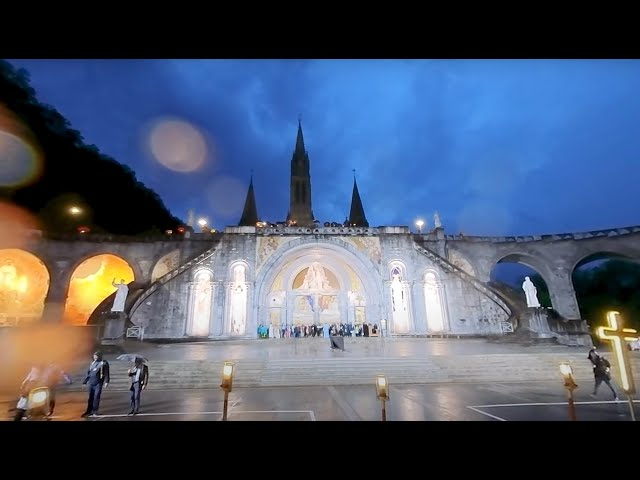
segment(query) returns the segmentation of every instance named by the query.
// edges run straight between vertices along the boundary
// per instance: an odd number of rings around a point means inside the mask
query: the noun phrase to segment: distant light
[[[71,206],[69,209],[69,212],[73,215],[77,215],[81,213],[82,213],[82,211],[79,207],[75,206]]]
[[[198,224],[202,227],[204,227],[208,223],[206,219],[202,218],[201,217],[198,221]]]

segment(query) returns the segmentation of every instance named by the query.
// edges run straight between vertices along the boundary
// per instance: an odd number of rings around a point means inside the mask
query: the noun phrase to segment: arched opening
[[[426,323],[428,332],[439,333],[449,330],[446,314],[444,294],[438,274],[434,271],[428,270],[424,276],[424,288]]]
[[[191,287],[190,312],[186,330],[186,335],[194,337],[208,337],[211,331],[211,322],[214,304],[213,299],[214,291],[213,276],[213,272],[207,269],[202,269],[196,272]]]
[[[615,310],[619,311],[624,325],[631,328],[640,329],[640,297],[638,293],[640,289],[640,263],[636,260],[618,254],[605,252],[598,252],[584,257],[575,266],[572,272],[572,280],[582,319],[587,320],[593,332],[597,326],[606,325],[606,311]]]
[[[121,258],[112,254],[100,254],[83,261],[74,271],[70,280],[67,300],[65,305],[64,322],[73,325],[86,325],[89,318],[94,310],[103,300],[116,291],[116,287],[111,282],[120,283],[121,279],[128,284],[135,279],[133,270],[129,264]]]
[[[0,326],[12,326],[33,323],[40,320],[44,306],[44,302],[49,289],[50,278],[48,270],[42,261],[34,255],[21,249],[0,249]]]
[[[490,286],[498,291],[509,299],[514,307],[520,307],[525,308],[529,306],[553,307],[547,284],[536,265],[535,259],[526,255],[512,254],[502,258],[493,266],[490,276]]]
[[[151,277],[151,281],[154,282],[161,277],[170,272],[176,269],[179,265],[180,255],[180,251],[177,249],[163,256],[156,264],[153,269]]]
[[[397,262],[390,264],[390,274],[391,280],[390,284],[391,304],[392,321],[390,331],[395,334],[403,334],[411,331],[409,308],[409,295],[404,273],[404,266]]]
[[[237,263],[232,266],[231,273],[231,283],[229,287],[227,300],[229,320],[227,330],[231,335],[244,335],[246,332],[246,326],[248,307],[248,293],[247,268],[244,263]]]

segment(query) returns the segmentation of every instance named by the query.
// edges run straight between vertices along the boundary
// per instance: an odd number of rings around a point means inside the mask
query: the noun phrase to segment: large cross
[[[635,329],[623,328],[621,320],[619,318],[620,314],[616,311],[610,311],[606,313],[609,326],[598,327],[597,331],[598,335],[601,339],[611,341],[619,370],[620,371],[621,387],[629,396],[635,393],[635,386],[631,367],[627,353],[627,345],[622,341],[632,342],[636,341],[640,338]]]

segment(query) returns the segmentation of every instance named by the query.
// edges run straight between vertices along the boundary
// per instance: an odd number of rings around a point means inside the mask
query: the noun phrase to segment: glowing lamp
[[[30,391],[28,398],[28,403],[29,409],[36,409],[41,408],[48,404],[49,398],[49,390],[45,387],[40,387],[34,389]]]
[[[566,362],[562,362],[560,365],[560,371],[564,378],[566,388],[576,388],[577,386],[573,378],[573,373],[572,368],[570,364]]]
[[[69,208],[69,213],[71,213],[73,215],[79,215],[82,211],[79,207],[75,206],[73,206]]]
[[[88,233],[90,232],[90,228],[86,226],[79,226],[77,229],[78,232],[82,234]]]
[[[182,234],[185,233],[185,228],[181,226],[177,228],[177,232]]]
[[[388,388],[388,383],[385,375],[377,375],[376,380],[376,395],[379,400],[383,400],[385,401],[389,399]]]
[[[226,361],[224,363],[221,388],[225,390],[230,392],[232,389],[233,378],[234,362]]]

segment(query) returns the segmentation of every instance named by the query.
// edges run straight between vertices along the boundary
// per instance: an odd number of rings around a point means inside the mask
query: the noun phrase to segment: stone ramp
[[[434,355],[417,358],[408,356],[394,357],[337,356],[333,358],[297,358],[273,359],[229,358],[236,362],[234,373],[234,387],[272,387],[350,385],[373,385],[376,374],[385,374],[391,384],[466,383],[553,381],[562,382],[558,364],[567,361],[572,365],[576,381],[583,384],[593,382],[592,369],[584,351],[578,352],[500,354]],[[150,363],[150,380],[149,389],[176,389],[219,388],[224,360],[211,360],[160,360]],[[111,365],[111,390],[128,390],[129,379],[126,373],[129,364],[115,361]],[[79,390],[84,373],[80,368],[74,376],[75,383],[65,389]],[[632,360],[633,368],[636,378],[640,370],[640,357],[634,356]],[[614,379],[617,373],[614,366]]]

